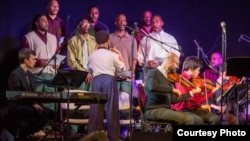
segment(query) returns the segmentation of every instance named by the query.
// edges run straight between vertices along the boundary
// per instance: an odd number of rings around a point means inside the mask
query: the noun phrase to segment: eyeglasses
[[[90,26],[90,24],[88,23],[81,23],[82,26]]]

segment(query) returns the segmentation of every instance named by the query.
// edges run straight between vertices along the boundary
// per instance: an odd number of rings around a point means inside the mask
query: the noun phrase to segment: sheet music
[[[63,55],[56,54],[56,65],[60,65],[61,63],[66,57],[67,56]],[[54,61],[50,61],[48,65],[54,65]]]

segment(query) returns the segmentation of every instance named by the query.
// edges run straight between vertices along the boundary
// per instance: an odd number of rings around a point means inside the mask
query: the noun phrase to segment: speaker
[[[159,133],[143,132],[132,132],[131,139],[131,141],[173,141],[172,133],[171,132],[163,133]]]

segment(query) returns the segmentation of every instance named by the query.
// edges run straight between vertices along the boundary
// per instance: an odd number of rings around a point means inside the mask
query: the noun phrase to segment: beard
[[[169,73],[176,73],[176,68],[169,68]]]
[[[39,30],[46,32],[48,31],[48,26],[41,26],[40,25]]]

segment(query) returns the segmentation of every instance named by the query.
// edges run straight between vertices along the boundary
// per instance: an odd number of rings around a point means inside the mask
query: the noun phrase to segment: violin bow
[[[205,91],[206,103],[208,106],[208,101],[207,90],[207,86],[205,84],[204,88],[205,86]],[[205,79],[205,74],[203,74],[203,77],[205,83],[206,77]]]
[[[248,78],[246,77],[242,77],[242,78],[239,83],[240,84],[241,84]]]

